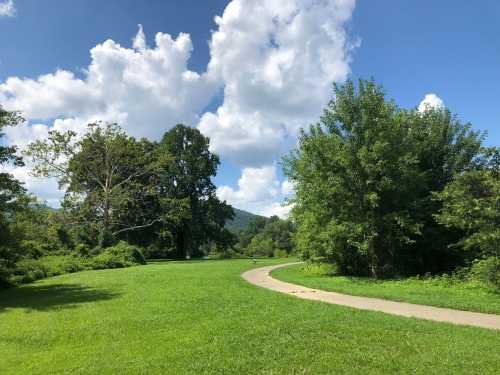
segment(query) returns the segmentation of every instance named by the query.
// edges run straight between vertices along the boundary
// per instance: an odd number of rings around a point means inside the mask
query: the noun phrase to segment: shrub
[[[328,263],[306,262],[302,267],[303,272],[309,275],[314,276],[332,276],[337,273],[337,271],[336,267],[332,264]]]
[[[471,268],[470,275],[471,278],[481,282],[492,288],[496,289],[500,291],[500,257],[496,256],[493,256],[482,260],[475,261]]]
[[[84,243],[80,243],[75,246],[74,251],[79,255],[83,257],[88,257],[91,253],[92,250],[91,247]]]
[[[153,243],[143,250],[143,254],[146,259],[165,259],[171,257],[175,253],[175,249],[170,246],[167,244],[157,243]]]
[[[55,276],[67,273],[71,273],[80,271],[86,268],[81,259],[73,256],[45,256],[38,259],[23,259],[17,262],[11,281],[14,283],[28,283],[47,277]]]
[[[136,246],[131,245],[124,241],[120,241],[117,245],[107,248],[100,254],[91,259],[89,266],[93,269],[122,268],[140,264],[147,264],[140,248]]]
[[[273,255],[276,258],[284,258],[288,257],[288,254],[286,250],[280,249],[275,249]]]
[[[143,254],[139,248],[122,241],[116,245],[107,249],[100,254],[94,257],[88,258],[72,255],[60,255],[42,256],[37,259],[29,258],[24,258],[16,263],[11,276],[5,279],[0,287],[4,287],[9,284],[28,283],[44,278],[91,269],[120,268],[127,267],[139,264],[146,264]],[[81,255],[92,253],[92,249],[85,245],[77,245],[76,251]],[[37,241],[27,241],[35,250],[37,247]]]
[[[36,259],[44,256],[49,254],[50,248],[46,243],[42,243],[34,240],[23,240],[20,245],[21,245],[22,254],[27,257]]]

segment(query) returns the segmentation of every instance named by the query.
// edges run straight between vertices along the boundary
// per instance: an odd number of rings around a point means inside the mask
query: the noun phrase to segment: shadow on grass
[[[22,308],[30,310],[44,311],[55,310],[66,308],[74,308],[79,304],[104,300],[109,300],[118,297],[119,293],[99,289],[91,288],[76,284],[57,284],[53,285],[36,285],[19,287],[0,292],[0,313],[12,308]]]

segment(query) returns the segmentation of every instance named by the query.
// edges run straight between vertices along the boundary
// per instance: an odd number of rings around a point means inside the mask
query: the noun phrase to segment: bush
[[[21,244],[21,253],[28,258],[32,258],[37,259],[44,256],[49,254],[50,248],[46,243],[42,243],[34,240],[22,240],[20,246]]]
[[[74,250],[78,255],[83,257],[87,257],[90,255],[91,255],[92,250],[90,246],[84,243],[80,243],[75,246]]]
[[[86,269],[85,265],[81,259],[73,256],[45,256],[38,259],[24,259],[17,262],[11,281],[14,283],[29,283],[43,278],[55,276],[63,274],[77,272]]]
[[[273,256],[276,258],[284,258],[288,257],[288,254],[286,250],[280,249],[275,249],[273,253]]]
[[[165,259],[171,257],[175,253],[175,249],[171,247],[167,244],[155,243],[153,243],[143,250],[143,254],[146,259]]]
[[[475,261],[472,267],[471,266],[470,277],[473,279],[481,282],[492,288],[496,289],[500,291],[500,257],[496,256],[494,256],[481,260]]]
[[[28,283],[44,278],[91,269],[121,268],[141,264],[146,264],[143,254],[139,248],[122,241],[115,246],[105,249],[105,251],[94,257],[86,258],[81,255],[91,254],[94,251],[85,245],[76,245],[76,253],[82,256],[69,255],[61,255],[41,256],[37,259],[29,258],[24,258],[16,263],[11,276],[10,274],[0,279],[3,280],[0,288],[5,287],[11,284]],[[34,249],[39,248],[37,241],[25,241]]]
[[[91,259],[88,266],[93,269],[122,268],[140,264],[143,265],[147,263],[139,247],[131,245],[124,241],[120,241],[117,245],[107,248],[100,254]]]
[[[328,263],[306,262],[302,267],[302,271],[307,274],[311,276],[331,276],[336,275],[337,271],[336,267],[332,264]]]

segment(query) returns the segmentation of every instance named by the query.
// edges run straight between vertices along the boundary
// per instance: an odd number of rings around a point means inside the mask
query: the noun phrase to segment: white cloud
[[[277,177],[276,168],[275,164],[256,168],[247,167],[243,169],[241,177],[238,182],[238,189],[233,189],[232,187],[223,185],[217,189],[217,195],[221,200],[225,200],[232,205],[238,208],[262,215],[267,216],[277,215],[284,218],[288,213],[289,207],[282,207],[279,202],[291,194],[286,181],[280,184]]]
[[[91,63],[85,71],[83,78],[77,78],[73,72],[62,70],[33,79],[9,78],[0,85],[0,102],[6,109],[19,110],[29,119],[46,119],[47,125],[38,120],[36,124],[25,123],[5,130],[8,141],[22,148],[34,140],[44,138],[50,129],[63,131],[71,129],[80,133],[84,131],[87,123],[98,121],[119,122],[131,135],[157,138],[177,123],[196,124],[199,119],[198,115],[211,99],[217,89],[216,84],[207,74],[199,74],[188,69],[187,64],[192,51],[190,35],[182,33],[174,39],[168,34],[156,33],[154,48],[148,48],[143,28],[139,25],[139,30],[133,41],[133,48],[125,48],[110,39],[90,49]],[[49,201],[62,196],[54,181],[35,179],[27,173],[27,167],[10,169],[32,192]]]
[[[203,133],[211,137],[214,151],[242,166],[259,166],[268,164],[291,146],[299,128],[317,120],[324,106],[331,97],[331,82],[345,80],[349,72],[350,52],[354,47],[347,37],[344,26],[351,17],[355,0],[318,1],[314,0],[258,0],[252,1],[234,0],[227,7],[222,16],[214,18],[219,28],[213,33],[210,47],[211,53],[208,74],[216,80],[222,81],[224,85],[224,102],[215,113],[204,113],[198,127]]]
[[[243,168],[237,190],[224,185],[219,188],[219,194],[238,206],[258,213],[284,212],[278,202],[291,193],[292,187],[286,183],[280,184],[274,163],[285,152],[295,145],[298,129],[316,121],[331,95],[331,82],[345,80],[348,74],[352,50],[357,46],[346,36],[345,25],[352,16],[355,0],[232,0],[221,17],[216,17],[217,28],[210,41],[210,59],[206,72],[198,73],[187,69],[193,47],[189,34],[180,33],[175,39],[164,33],[156,33],[154,46],[149,46],[141,24],[130,48],[108,39],[90,50],[91,62],[81,76],[66,70],[58,70],[34,79],[13,77],[0,84],[0,103],[8,109],[20,110],[27,118],[36,120],[6,131],[9,142],[22,146],[45,136],[50,128],[83,131],[86,123],[98,120],[119,122],[131,135],[157,138],[178,122],[197,127],[210,138],[212,150],[220,154],[223,160],[231,160]],[[19,177],[44,197],[53,199],[54,184],[50,181],[46,188],[38,187],[24,171],[15,170]],[[201,113],[221,87],[224,93],[223,104],[214,112]]]
[[[281,187],[281,193],[286,197],[288,197],[294,194],[295,188],[293,183],[288,180],[286,180],[282,182]]]
[[[138,32],[134,38],[133,39],[133,48],[137,50],[145,50],[147,47],[146,42],[146,38],[142,24],[138,24]]]
[[[15,8],[13,0],[6,0],[2,2],[0,2],[0,16],[11,17],[15,16],[16,12],[16,8]]]
[[[61,70],[41,76],[37,80],[12,77],[7,79],[5,83],[0,84],[0,100],[6,108],[19,110],[29,118],[46,119],[57,118],[66,119],[71,118],[79,122],[92,118],[106,119],[112,121],[119,121],[131,135],[157,138],[175,124],[180,122],[192,125],[198,122],[198,115],[211,99],[216,89],[216,83],[206,74],[201,75],[188,69],[187,64],[192,51],[190,35],[182,33],[174,40],[169,34],[156,33],[154,48],[148,48],[142,26],[139,31],[133,41],[134,49],[124,48],[112,40],[108,40],[91,49],[91,62],[82,79],[76,77],[72,72]]]
[[[261,214],[266,217],[277,216],[283,219],[284,219],[288,218],[292,207],[291,205],[284,205],[280,203],[276,202],[275,202],[265,208],[264,209]]]
[[[437,96],[436,94],[430,93],[431,94],[426,94],[424,98],[421,102],[418,107],[418,111],[422,113],[429,109],[439,109],[444,107],[444,103],[442,99]]]

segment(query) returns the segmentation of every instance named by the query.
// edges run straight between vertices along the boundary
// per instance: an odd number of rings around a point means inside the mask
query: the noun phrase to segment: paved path
[[[250,270],[242,274],[243,278],[252,284],[279,292],[295,296],[300,298],[319,301],[366,310],[378,311],[390,314],[407,317],[411,317],[463,325],[467,325],[500,330],[500,315],[471,312],[406,303],[373,298],[354,296],[314,289],[278,280],[271,277],[270,272],[275,269],[292,265],[299,263],[288,263],[258,268]]]

